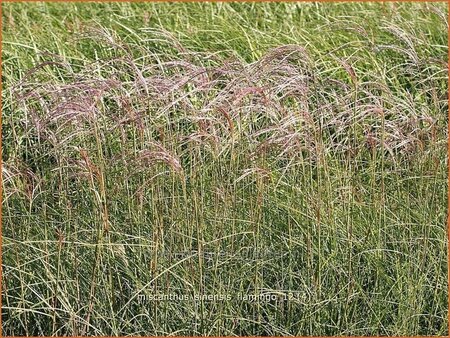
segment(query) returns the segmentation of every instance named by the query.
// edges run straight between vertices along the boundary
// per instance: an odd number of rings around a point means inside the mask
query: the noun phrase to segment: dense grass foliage
[[[3,223],[2,330],[7,335],[448,335],[446,210],[447,192],[447,4],[374,3],[321,4],[313,3],[84,3],[3,3],[3,88],[2,95]]]

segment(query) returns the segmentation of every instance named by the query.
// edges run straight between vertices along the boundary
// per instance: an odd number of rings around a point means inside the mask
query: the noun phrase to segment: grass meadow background
[[[448,8],[446,3],[2,3],[2,178],[2,269],[2,335],[305,335],[448,335],[447,237],[446,233],[447,179]]]

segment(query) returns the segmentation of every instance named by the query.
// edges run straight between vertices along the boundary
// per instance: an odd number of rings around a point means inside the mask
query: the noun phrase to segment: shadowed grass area
[[[447,4],[359,3],[332,4],[302,3],[2,3],[3,15],[3,132],[3,231],[2,328],[5,335],[446,335],[448,306],[446,213],[447,193]]]

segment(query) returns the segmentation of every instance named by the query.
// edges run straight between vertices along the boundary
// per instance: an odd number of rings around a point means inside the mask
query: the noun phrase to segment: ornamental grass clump
[[[447,197],[447,7],[442,4],[306,4],[212,4],[118,4],[33,4],[34,13],[19,4],[4,4],[3,90],[2,323],[3,335],[257,335],[444,335],[448,334],[446,205]],[[41,20],[56,30],[29,30],[25,18],[54,15],[58,20]]]

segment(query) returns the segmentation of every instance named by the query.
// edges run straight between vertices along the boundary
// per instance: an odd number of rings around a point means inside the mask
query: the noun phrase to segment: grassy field
[[[3,36],[2,47],[2,189],[2,335],[448,335],[448,305],[446,216],[447,210],[447,45],[447,3],[32,3],[2,3]]]

